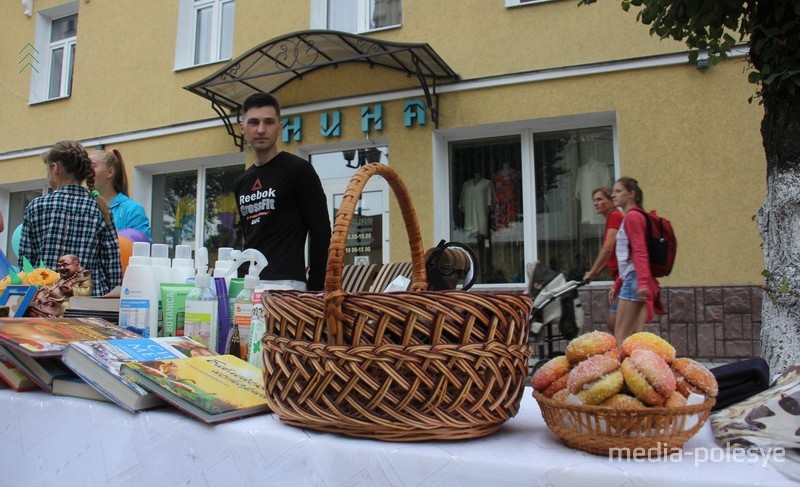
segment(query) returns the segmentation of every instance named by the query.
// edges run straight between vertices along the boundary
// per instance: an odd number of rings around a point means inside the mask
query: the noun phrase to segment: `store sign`
[[[372,131],[383,131],[383,104],[361,105],[361,132],[368,134]],[[403,104],[403,126],[410,127],[415,125],[424,126],[427,122],[427,115],[425,103],[418,99],[412,99]],[[340,109],[329,112],[320,113],[320,131],[323,138],[337,137],[341,136],[342,115]],[[282,117],[282,141],[286,143],[293,141],[298,142],[302,140],[302,117]]]

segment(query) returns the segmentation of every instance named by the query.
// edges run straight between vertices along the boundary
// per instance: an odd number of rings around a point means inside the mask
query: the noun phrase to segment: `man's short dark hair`
[[[272,95],[268,93],[254,93],[246,98],[241,108],[241,113],[242,117],[249,109],[270,106],[274,108],[278,117],[280,117],[280,105],[277,99]]]

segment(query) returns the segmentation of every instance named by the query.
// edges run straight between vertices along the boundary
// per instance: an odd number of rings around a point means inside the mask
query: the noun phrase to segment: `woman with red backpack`
[[[644,330],[644,324],[653,319],[654,314],[663,314],[663,306],[660,299],[660,289],[658,283],[651,273],[646,236],[648,221],[643,208],[643,193],[636,180],[628,177],[622,177],[615,182],[612,192],[614,205],[622,209],[624,218],[617,235],[616,244],[616,255],[618,263],[619,274],[610,293],[611,302],[618,300],[618,306],[615,327],[615,335],[619,345],[630,335]]]

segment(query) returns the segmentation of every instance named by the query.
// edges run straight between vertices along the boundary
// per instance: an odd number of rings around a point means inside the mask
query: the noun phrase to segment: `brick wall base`
[[[662,300],[666,311],[665,315],[655,317],[654,322],[646,324],[646,330],[667,339],[675,348],[678,355],[709,362],[730,362],[760,356],[761,346],[760,338],[762,290],[756,286],[706,286],[702,287],[671,287],[662,289]],[[608,293],[608,287],[584,287],[579,290],[585,313],[584,333],[595,330],[608,331],[606,326]],[[563,351],[567,341],[554,341],[554,349]],[[544,358],[536,348],[533,358]]]

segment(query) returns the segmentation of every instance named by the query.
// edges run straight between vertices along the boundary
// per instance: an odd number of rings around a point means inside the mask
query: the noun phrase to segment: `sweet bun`
[[[645,403],[652,406],[658,406],[663,405],[676,389],[676,381],[675,376],[669,366],[663,358],[651,350],[637,349],[631,352],[630,356],[624,359],[620,368],[623,375],[625,384],[630,392]]]
[[[571,340],[566,349],[566,356],[570,363],[574,366],[592,356],[603,354],[607,354],[612,358],[619,360],[619,353],[616,338],[612,335],[606,332],[598,331],[593,331]]]
[[[624,383],[623,377],[619,369],[621,365],[617,359],[606,355],[594,355],[576,365],[569,373],[567,384],[569,391],[577,396],[584,405],[597,405],[621,391]]]
[[[644,409],[646,406],[638,399],[627,394],[618,393],[612,396],[599,404],[602,406],[612,407],[622,409]]]
[[[686,406],[687,402],[687,398],[680,393],[676,389],[676,391],[672,393],[663,406],[670,408],[681,407]]]
[[[532,378],[532,384],[534,389],[547,397],[551,397],[557,392],[565,388],[567,384],[567,379],[570,368],[570,364],[565,356],[557,356],[546,363],[535,372]]]
[[[559,402],[565,402],[568,397],[569,397],[570,393],[569,389],[565,388],[564,388],[555,393],[551,398],[552,399]]]
[[[676,385],[677,389],[683,396],[688,397],[691,393],[704,394],[711,397],[716,397],[718,393],[718,383],[713,373],[701,364],[690,358],[678,358],[673,361],[671,366],[676,378]]]
[[[672,345],[658,335],[648,332],[639,332],[631,335],[624,340],[621,345],[622,353],[622,358],[629,356],[633,350],[642,349],[650,350],[656,353],[664,359],[669,364],[676,358],[676,351]]]

